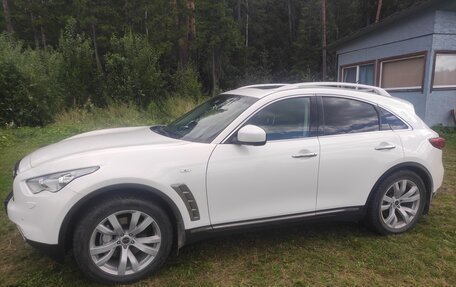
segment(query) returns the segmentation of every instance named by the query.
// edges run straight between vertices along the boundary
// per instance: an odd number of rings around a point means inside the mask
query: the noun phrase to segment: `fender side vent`
[[[195,221],[200,219],[200,216],[198,207],[195,199],[192,193],[186,184],[174,184],[170,186],[179,194],[179,195],[185,204],[189,214],[191,221]]]

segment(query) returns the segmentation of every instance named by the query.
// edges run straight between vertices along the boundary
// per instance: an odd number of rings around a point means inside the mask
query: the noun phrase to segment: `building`
[[[390,16],[375,24],[368,26],[349,36],[341,39],[329,47],[336,50],[338,69],[338,81],[355,82],[379,86],[385,89],[394,96],[405,99],[414,104],[417,114],[430,126],[442,124],[448,126],[455,126],[456,122],[454,111],[456,107],[456,0],[433,0],[407,9]]]

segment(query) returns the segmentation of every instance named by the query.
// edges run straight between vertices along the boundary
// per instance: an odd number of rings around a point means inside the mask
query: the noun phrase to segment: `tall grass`
[[[54,123],[50,126],[64,128],[71,128],[82,131],[95,129],[115,127],[134,126],[160,124],[165,124],[170,122],[191,109],[201,101],[205,99],[196,99],[185,97],[172,96],[159,103],[152,102],[147,109],[140,109],[136,104],[118,103],[113,103],[104,108],[100,108],[93,106],[88,106],[81,108],[74,108],[66,112],[61,113],[55,116]]]

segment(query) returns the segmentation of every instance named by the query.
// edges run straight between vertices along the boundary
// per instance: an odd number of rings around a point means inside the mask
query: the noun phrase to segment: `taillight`
[[[443,149],[445,147],[445,143],[446,143],[444,138],[438,137],[434,138],[430,138],[429,141],[432,145],[433,146],[438,149]]]

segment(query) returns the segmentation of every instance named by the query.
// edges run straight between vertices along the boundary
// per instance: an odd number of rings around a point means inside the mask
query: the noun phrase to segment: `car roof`
[[[347,96],[380,104],[384,104],[388,106],[392,105],[394,106],[398,105],[414,111],[413,105],[405,100],[391,96],[388,92],[381,88],[373,86],[358,84],[339,82],[305,82],[307,83],[285,84],[281,83],[253,85],[241,87],[237,89],[225,92],[224,94],[233,94],[258,98],[258,99],[279,94],[294,94],[298,93],[315,94],[337,94],[341,96]]]
[[[352,98],[373,103],[381,106],[401,116],[410,120],[416,118],[414,107],[410,102],[396,97],[392,97],[388,92],[381,88],[367,85],[341,82],[305,82],[307,83],[286,84],[280,83],[253,85],[241,87],[237,89],[225,92],[224,94],[231,94],[254,97],[260,99],[265,98],[269,98],[273,99],[285,96],[294,95],[302,93],[310,95],[315,94],[332,95]]]

